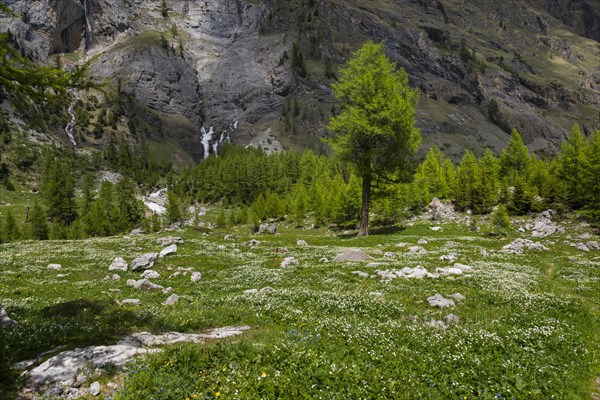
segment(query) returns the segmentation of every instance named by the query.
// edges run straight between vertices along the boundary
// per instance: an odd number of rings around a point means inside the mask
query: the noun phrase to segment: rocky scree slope
[[[131,135],[132,126],[143,125],[147,135],[157,140],[173,142],[197,160],[216,150],[227,137],[235,143],[259,145],[273,151],[282,147],[319,147],[329,115],[338,111],[330,89],[338,70],[364,40],[385,41],[388,55],[409,72],[412,85],[422,90],[418,119],[426,146],[437,142],[448,155],[459,157],[466,148],[478,149],[488,145],[497,151],[507,142],[511,128],[517,128],[532,151],[553,152],[576,121],[588,132],[600,128],[600,81],[599,6],[589,0],[536,1],[532,0],[507,2],[447,0],[360,1],[356,0],[233,0],[211,1],[168,0],[168,17],[163,16],[160,1],[134,0],[49,0],[33,3],[22,0],[4,1],[17,13],[17,17],[3,16],[1,25],[10,30],[23,52],[42,61],[61,53],[66,64],[89,62],[89,75],[97,82],[117,89],[126,100],[119,134]]]

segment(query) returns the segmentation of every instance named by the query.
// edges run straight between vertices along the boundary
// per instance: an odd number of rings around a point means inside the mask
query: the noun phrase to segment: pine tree
[[[4,227],[4,240],[8,242],[13,241],[20,239],[21,234],[16,222],[15,218],[12,213],[10,209],[8,209],[5,214]]]
[[[474,191],[473,206],[476,212],[481,213],[488,213],[497,202],[498,184],[498,161],[488,148],[483,155],[478,161],[478,169],[474,187]]]
[[[29,231],[29,235],[30,239],[39,240],[47,240],[49,236],[49,229],[48,224],[47,217],[44,211],[37,201],[33,204],[29,218],[30,224]]]
[[[179,200],[174,190],[168,190],[167,197],[167,202],[165,208],[166,208],[166,212],[165,216],[168,223],[171,224],[181,221],[183,218],[182,208]]]
[[[500,177],[504,179],[508,179],[509,183],[513,186],[517,176],[521,176],[527,180],[529,176],[530,161],[529,152],[517,130],[513,129],[511,133],[511,137],[507,146],[502,151],[500,157]]]
[[[584,185],[586,189],[587,196],[586,197],[587,203],[586,208],[591,219],[597,222],[600,222],[600,131],[595,131],[588,140],[588,144],[586,147],[586,157],[587,165],[585,169],[584,180]]]
[[[454,202],[457,208],[461,210],[473,209],[475,198],[475,186],[477,178],[479,174],[479,170],[476,158],[472,152],[468,150],[463,157],[458,167],[456,177],[454,192]]]
[[[136,196],[136,188],[132,180],[128,178],[123,178],[116,184],[116,204],[119,211],[119,219],[117,222],[117,231],[126,232],[138,226],[143,222],[144,216],[144,208],[143,204]]]
[[[561,150],[557,158],[559,175],[567,191],[567,197],[569,206],[575,209],[581,208],[585,203],[587,189],[584,185],[584,177],[586,173],[587,157],[585,137],[579,126],[575,123],[566,141],[561,145]]]

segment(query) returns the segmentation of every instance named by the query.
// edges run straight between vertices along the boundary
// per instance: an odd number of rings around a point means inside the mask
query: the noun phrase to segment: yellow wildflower
[[[261,374],[261,377],[264,378],[267,376],[266,372],[263,371]]]

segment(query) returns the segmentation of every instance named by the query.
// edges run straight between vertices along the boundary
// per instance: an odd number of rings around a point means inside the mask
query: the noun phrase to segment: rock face
[[[518,13],[511,2],[496,2],[492,8],[486,2],[394,1],[322,0],[288,8],[273,0],[232,0],[210,1],[169,0],[169,22],[160,15],[156,1],[62,0],[4,0],[20,17],[3,19],[3,29],[10,29],[24,54],[45,62],[54,53],[82,51],[77,63],[90,61],[89,74],[100,83],[105,79],[128,98],[123,123],[144,124],[155,140],[173,142],[197,160],[217,151],[224,140],[264,147],[271,150],[282,148],[276,138],[300,133],[291,144],[304,147],[317,146],[331,111],[332,94],[329,85],[334,78],[330,70],[343,65],[357,46],[367,40],[386,43],[386,53],[410,74],[411,84],[422,92],[417,123],[422,129],[425,148],[434,143],[443,145],[447,154],[458,157],[471,142],[497,149],[507,143],[509,129],[518,128],[531,150],[553,151],[573,125],[568,115],[577,114],[586,132],[599,127],[596,114],[585,111],[600,106],[600,70],[595,56],[600,35],[600,8],[594,0],[521,0]],[[312,68],[306,76],[293,66],[290,56],[294,42]],[[296,101],[305,117],[281,124],[282,115],[289,112],[288,103]],[[518,28],[523,34],[510,34]],[[578,74],[565,74],[572,69]]]

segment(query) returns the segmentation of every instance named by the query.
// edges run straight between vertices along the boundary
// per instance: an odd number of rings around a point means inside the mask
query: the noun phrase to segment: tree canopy
[[[368,235],[368,217],[372,186],[374,182],[400,177],[407,172],[421,141],[420,131],[415,127],[415,108],[418,102],[418,91],[411,89],[408,84],[408,74],[402,69],[397,69],[384,53],[383,45],[368,41],[351,58],[346,68],[340,71],[340,80],[333,85],[334,96],[341,102],[342,112],[330,120],[328,126],[329,131],[335,135],[329,142],[342,160],[354,166],[362,180],[362,203],[359,230],[359,236]]]

